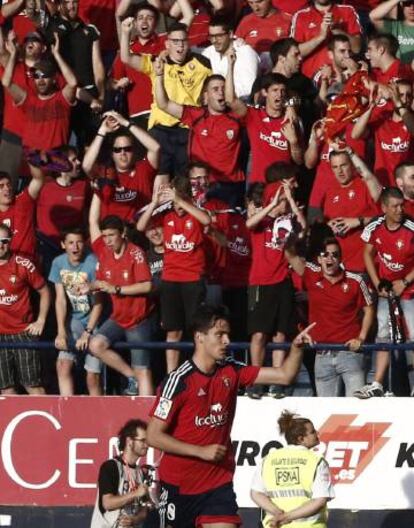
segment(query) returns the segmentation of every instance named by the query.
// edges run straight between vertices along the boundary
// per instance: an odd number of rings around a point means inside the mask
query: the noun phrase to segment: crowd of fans
[[[384,395],[390,356],[385,350],[369,356],[360,352],[363,343],[391,341],[389,299],[396,300],[405,316],[400,328],[409,342],[414,340],[414,218],[414,121],[413,98],[414,62],[414,2],[352,0],[346,5],[329,0],[168,0],[10,0],[1,6],[0,65],[4,95],[0,152],[0,343],[53,339],[56,349],[53,354],[16,345],[0,349],[0,387],[2,394],[57,392],[66,396],[85,391],[92,395],[102,394],[102,371],[112,373],[111,392],[146,395],[154,394],[154,380],[178,367],[184,355],[174,345],[191,337],[191,317],[199,303],[226,304],[231,315],[233,341],[251,341],[247,357],[251,364],[280,366],[285,359],[285,347],[266,352],[266,344],[288,342],[302,325],[316,322],[311,334],[317,342],[344,344],[343,349],[309,352],[295,386],[248,387],[249,397],[303,395],[372,397]],[[394,392],[407,395],[414,387],[412,352],[397,357],[401,375]],[[166,354],[137,347],[138,342],[168,341]],[[114,342],[134,342],[130,355],[113,349]],[[49,380],[56,363],[58,390]],[[372,376],[366,385],[370,362]]]

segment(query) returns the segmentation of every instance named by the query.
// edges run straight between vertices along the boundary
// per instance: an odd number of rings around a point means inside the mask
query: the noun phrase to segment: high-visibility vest
[[[310,450],[288,447],[273,450],[264,458],[262,466],[262,478],[268,496],[277,507],[286,512],[292,511],[306,503],[312,498],[312,487],[317,467],[323,457]],[[283,525],[284,528],[326,528],[327,512],[325,507],[314,516],[296,520],[288,524]],[[266,527],[271,515],[266,515],[262,525]]]

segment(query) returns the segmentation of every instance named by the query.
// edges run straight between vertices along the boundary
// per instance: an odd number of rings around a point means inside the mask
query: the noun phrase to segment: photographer
[[[91,522],[91,528],[127,527],[137,528],[141,527],[153,504],[149,496],[149,487],[145,480],[145,474],[142,468],[137,464],[139,459],[147,454],[148,447],[146,437],[147,424],[141,420],[135,419],[127,422],[120,430],[118,434],[118,443],[120,455],[112,459],[107,460],[100,466],[98,482],[98,492]]]

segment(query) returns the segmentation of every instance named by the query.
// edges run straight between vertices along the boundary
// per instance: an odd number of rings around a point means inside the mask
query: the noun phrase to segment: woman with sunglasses
[[[369,15],[371,21],[377,30],[383,32],[391,34],[398,39],[399,45],[397,56],[404,64],[411,64],[414,59],[414,0],[408,0],[404,1],[396,0],[387,0],[379,4]]]
[[[83,170],[89,177],[96,178],[100,190],[97,194],[101,202],[100,207],[100,219],[110,215],[116,215],[128,223],[132,223],[136,212],[151,201],[153,186],[158,184],[156,176],[160,149],[158,142],[145,131],[125,118],[115,111],[109,111],[105,115],[96,135],[85,155],[83,162]],[[96,163],[106,146],[110,148],[111,167],[100,166]],[[141,143],[147,152],[146,157],[141,160],[137,159],[136,150],[137,141]],[[110,146],[104,140],[109,138]]]

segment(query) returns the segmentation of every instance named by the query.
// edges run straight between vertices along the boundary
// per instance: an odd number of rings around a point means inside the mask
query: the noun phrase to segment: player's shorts
[[[286,335],[291,330],[294,302],[294,289],[291,281],[289,279],[273,285],[267,285],[249,286],[248,293],[248,335],[258,332],[260,332],[273,337],[278,331]]]
[[[160,514],[160,528],[199,528],[205,523],[225,523],[241,525],[241,519],[238,513],[238,508],[232,482],[214,489],[198,494],[191,495],[187,494],[180,494],[177,486],[161,482],[159,516]]]
[[[38,387],[42,385],[40,351],[35,349],[30,349],[26,348],[22,347],[17,349],[7,348],[0,349],[0,389],[4,389],[13,387],[17,384],[21,384],[25,387]],[[34,341],[38,339],[25,331],[17,334],[4,334],[0,335],[0,342],[5,343],[15,343],[21,341]]]
[[[195,312],[204,299],[206,290],[204,281],[178,282],[161,280],[160,294],[161,314],[162,326],[165,331],[176,331],[189,329]]]

